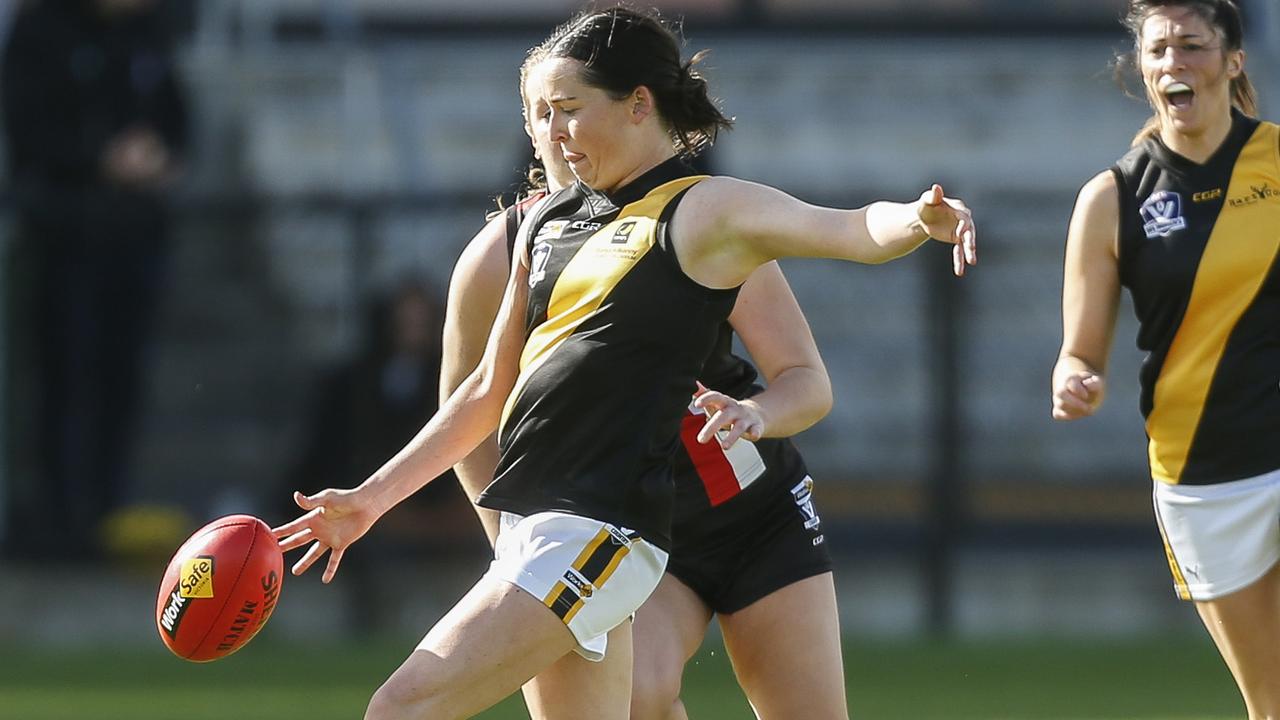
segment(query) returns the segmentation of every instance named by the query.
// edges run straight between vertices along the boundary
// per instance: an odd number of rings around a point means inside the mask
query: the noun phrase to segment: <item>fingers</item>
[[[707,389],[699,383],[700,392],[695,396],[693,404],[695,408],[702,409],[709,415],[731,406],[735,401],[728,396],[716,391],[712,391]]]
[[[696,387],[697,389],[693,395],[694,399],[708,392],[708,388],[699,381],[695,379]]]
[[[272,530],[273,535],[277,538],[284,538],[298,532],[309,528],[311,519],[320,513],[320,509],[313,509],[294,520],[277,527]]]
[[[332,580],[336,573],[344,553],[344,550],[332,550],[324,572],[322,576],[322,582],[327,584]]]
[[[299,547],[314,539],[314,534],[312,529],[308,527],[296,533],[284,538],[279,541],[279,546],[282,552],[286,552]]]
[[[1060,420],[1073,420],[1093,414],[1097,406],[1103,381],[1098,375],[1090,375],[1074,374],[1066,377],[1054,391],[1053,398],[1052,418]]]
[[[922,199],[926,206],[938,206],[942,203],[945,196],[942,188],[939,184],[934,183],[929,190],[923,194]]]
[[[749,421],[735,422],[724,435],[720,438],[720,442],[722,449],[727,450],[733,446],[739,439],[742,439],[754,442],[760,438],[761,432],[761,428],[759,424]]]
[[[707,421],[697,435],[697,441],[702,444],[706,444],[712,441],[720,431],[732,427],[733,421],[724,410],[720,410],[709,416]]]
[[[316,541],[292,567],[292,574],[297,576],[302,574],[314,564],[317,559],[322,556],[325,551],[330,548],[318,541]]]
[[[967,207],[957,201],[960,214],[960,219],[957,225],[956,243],[963,251],[963,256],[966,263],[972,265],[977,263],[976,232],[976,226],[973,220],[972,214]]]
[[[953,273],[958,277],[963,277],[966,265],[962,247],[958,244],[952,247],[953,267]]]

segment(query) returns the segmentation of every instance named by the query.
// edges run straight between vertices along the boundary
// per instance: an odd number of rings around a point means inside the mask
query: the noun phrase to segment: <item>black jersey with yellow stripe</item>
[[[525,345],[520,358],[520,373],[504,408],[499,433],[500,457],[494,480],[477,501],[482,506],[523,514],[549,510],[571,512],[635,530],[660,547],[668,548],[673,494],[670,458],[678,440],[680,420],[721,323],[725,321],[736,300],[737,289],[711,290],[690,279],[681,269],[667,235],[667,223],[682,193],[702,179],[676,158],[659,165],[612,195],[594,191],[579,182],[550,196],[528,216],[520,232],[528,247],[530,268]]]
[[[1112,169],[1120,191],[1119,263],[1121,283],[1130,289],[1140,324],[1138,347],[1148,353],[1140,371],[1141,405],[1146,421],[1152,476],[1167,483],[1209,484],[1251,477],[1280,468],[1280,236],[1280,127],[1234,112],[1232,129],[1220,148],[1202,165],[1170,151],[1157,137],[1148,138],[1125,155]]]

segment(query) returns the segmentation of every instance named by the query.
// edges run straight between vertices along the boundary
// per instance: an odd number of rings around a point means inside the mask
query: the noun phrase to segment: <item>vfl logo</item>
[[[179,582],[179,593],[184,598],[214,598],[213,577],[214,558],[210,556],[197,556],[183,561]]]
[[[539,282],[545,278],[546,269],[552,249],[551,244],[546,242],[538,242],[534,247],[532,251],[530,260],[531,264],[530,273],[528,282],[531,289]]]
[[[1156,237],[1168,237],[1174,232],[1186,228],[1186,221],[1182,215],[1181,202],[1181,197],[1177,192],[1169,191],[1158,191],[1147,198],[1140,208],[1140,213],[1144,222],[1143,229],[1148,239],[1152,239]]]
[[[804,521],[804,528],[808,530],[817,528],[820,524],[820,519],[817,515],[812,499],[813,481],[807,474],[804,479],[791,489],[791,493]]]
[[[611,244],[626,244],[629,240],[629,236],[636,225],[636,221],[627,221],[620,225],[615,232],[611,240]]]

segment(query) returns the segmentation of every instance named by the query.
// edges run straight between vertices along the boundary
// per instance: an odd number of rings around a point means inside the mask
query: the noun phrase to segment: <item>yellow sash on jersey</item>
[[[678,193],[708,176],[688,176],[657,186],[642,198],[622,208],[614,221],[604,225],[582,244],[556,280],[548,305],[547,320],[536,327],[526,342],[520,358],[520,373],[505,404],[499,428],[500,435],[516,402],[532,374],[587,320],[596,314],[605,300],[621,280],[656,245],[658,220],[663,210]]]
[[[1280,197],[1261,194],[1258,188],[1280,188],[1280,158],[1277,151],[1278,125],[1262,122],[1242,149],[1234,167],[1223,204],[1201,258],[1186,312],[1174,337],[1154,389],[1153,408],[1147,419],[1150,464],[1154,478],[1169,483],[1179,483],[1208,397],[1208,393],[1229,338],[1243,313],[1256,297],[1280,251]]]

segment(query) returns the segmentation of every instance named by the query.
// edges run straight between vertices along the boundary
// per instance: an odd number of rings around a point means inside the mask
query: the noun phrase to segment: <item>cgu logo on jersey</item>
[[[574,230],[596,231],[602,227],[602,223],[598,222],[581,220],[576,220],[569,225],[569,229]]]
[[[1181,197],[1177,192],[1169,191],[1158,191],[1149,196],[1140,209],[1140,213],[1144,222],[1143,229],[1147,238],[1152,239],[1156,237],[1168,237],[1175,231],[1185,229],[1186,221],[1182,214]]]
[[[1250,185],[1250,192],[1243,196],[1227,199],[1230,206],[1234,208],[1242,207],[1252,205],[1273,198],[1280,198],[1280,190],[1270,188],[1268,184],[1264,183],[1260,186]]]
[[[791,489],[791,493],[804,521],[804,529],[816,529],[820,524],[820,519],[817,515],[812,499],[813,481],[807,474],[804,479]]]

